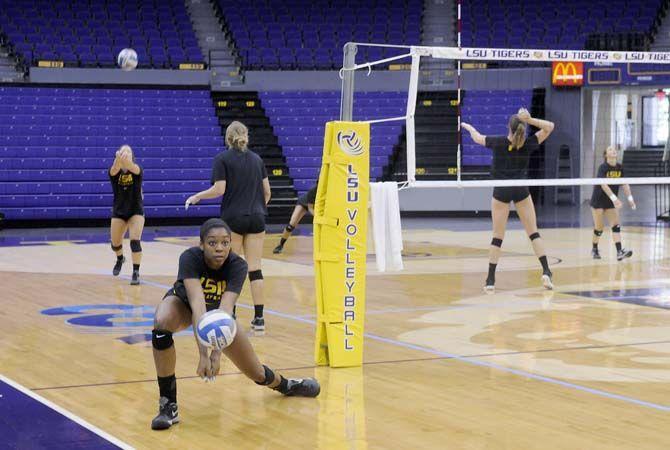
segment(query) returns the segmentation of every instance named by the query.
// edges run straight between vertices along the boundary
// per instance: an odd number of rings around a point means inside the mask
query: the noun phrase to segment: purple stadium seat
[[[149,68],[153,59],[159,67],[164,66],[166,58],[159,51],[168,45],[167,39],[171,38],[170,44],[197,48],[198,44],[183,1],[175,0],[115,0],[109,3],[96,1],[92,2],[81,2],[74,0],[65,0],[53,2],[40,2],[39,6],[26,2],[13,2],[9,0],[1,0],[0,5],[0,29],[9,30],[10,43],[16,46],[26,42],[31,46],[19,50],[27,60],[38,59],[64,60],[68,62],[78,62],[74,55],[79,55],[79,62],[83,65],[90,65],[99,62],[104,65],[114,64],[109,48],[115,43],[122,47],[149,45],[149,53],[142,58],[141,64]],[[200,50],[188,53],[190,62],[204,62]],[[88,46],[93,58],[80,48],[72,49],[79,46]],[[163,28],[172,32],[160,34]],[[180,36],[175,32],[178,26]],[[153,51],[158,54],[154,59]],[[178,43],[173,39],[181,39]]]
[[[0,88],[0,146],[0,175],[5,181],[0,192],[0,209],[11,219],[37,219],[109,217],[110,188],[106,173],[115,148],[125,141],[135,148],[138,159],[143,166],[152,169],[147,175],[144,187],[147,208],[182,204],[181,192],[207,187],[211,168],[211,158],[224,147],[219,125],[208,91],[128,89],[89,89],[9,86]],[[66,215],[62,215],[65,207],[70,208]]]

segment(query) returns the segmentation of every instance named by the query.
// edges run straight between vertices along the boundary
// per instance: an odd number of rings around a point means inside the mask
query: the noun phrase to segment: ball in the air
[[[120,68],[125,71],[130,71],[136,68],[138,63],[138,58],[137,54],[135,50],[129,48],[125,48],[119,52],[117,59],[117,63]]]

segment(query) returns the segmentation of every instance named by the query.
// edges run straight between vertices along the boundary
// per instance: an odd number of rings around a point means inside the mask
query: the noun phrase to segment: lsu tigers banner
[[[365,300],[366,258],[369,187],[369,168],[370,126],[363,122],[327,122],[325,131],[323,159],[318,184],[314,215],[314,255],[317,313],[317,324],[315,350],[315,360],[318,365],[329,365],[333,367],[362,366]]]

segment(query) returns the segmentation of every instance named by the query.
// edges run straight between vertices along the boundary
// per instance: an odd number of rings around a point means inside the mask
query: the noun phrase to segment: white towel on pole
[[[402,254],[403,247],[397,183],[393,182],[385,182],[383,183],[371,183],[372,228],[373,232],[377,269],[381,272],[389,270],[398,271],[403,269]]]

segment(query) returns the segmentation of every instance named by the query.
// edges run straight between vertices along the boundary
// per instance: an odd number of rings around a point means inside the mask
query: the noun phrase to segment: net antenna
[[[354,75],[356,70],[367,69],[368,75],[373,66],[411,57],[411,64],[408,99],[405,116],[367,120],[370,124],[394,121],[405,121],[407,140],[407,180],[401,183],[401,188],[440,188],[528,186],[568,186],[606,184],[612,185],[631,184],[657,184],[670,183],[670,177],[587,178],[570,179],[484,180],[461,180],[460,143],[459,138],[457,180],[430,181],[416,180],[416,149],[414,120],[418,87],[421,57],[428,57],[458,61],[459,70],[462,60],[476,61],[557,62],[627,63],[644,64],[670,64],[670,52],[647,52],[529,49],[479,48],[411,46],[351,42],[344,45],[344,63],[340,73],[342,80],[342,86],[340,120],[351,121],[353,117],[354,91]],[[407,49],[406,53],[384,59],[358,64],[354,63],[357,50],[359,46]],[[459,71],[459,107],[460,109],[460,69]],[[458,122],[460,134],[460,113]]]

